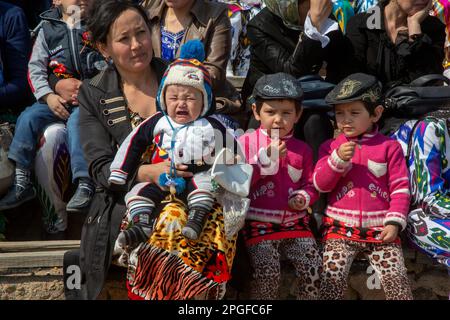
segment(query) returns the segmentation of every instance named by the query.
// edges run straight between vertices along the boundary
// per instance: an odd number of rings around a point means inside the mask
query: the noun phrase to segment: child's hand
[[[337,155],[344,161],[349,161],[353,156],[355,151],[356,143],[353,141],[349,141],[351,142],[344,143],[339,147],[337,151]]]
[[[278,139],[274,139],[269,145],[266,149],[267,156],[273,161],[279,160],[277,159],[279,158],[283,158],[287,155],[287,150],[285,142]]]
[[[67,120],[68,119],[70,115],[64,105],[68,102],[58,95],[53,93],[49,93],[51,94],[46,95],[44,99],[46,102],[51,111],[58,117],[63,120]]]
[[[380,235],[380,238],[383,242],[388,243],[392,242],[396,239],[398,235],[399,227],[395,225],[386,225]]]
[[[294,210],[303,210],[305,205],[305,201],[304,197],[300,196],[301,197],[292,197],[289,201],[288,203],[290,208]]]

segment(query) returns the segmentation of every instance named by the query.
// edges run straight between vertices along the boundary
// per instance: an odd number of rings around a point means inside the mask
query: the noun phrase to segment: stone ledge
[[[62,273],[62,268],[24,268],[20,269],[0,269],[0,300],[64,300]],[[405,261],[415,300],[448,300],[450,291],[450,278],[445,267],[433,263],[431,259],[420,253],[412,254],[405,248]],[[353,264],[349,277],[349,287],[346,293],[345,299],[352,300],[375,300],[386,299],[381,289],[369,289],[367,285],[368,281],[375,287],[374,280],[371,274],[367,274],[367,269],[369,265],[367,261],[357,261]],[[98,299],[103,300],[127,300],[127,294],[125,283],[125,269],[112,266],[107,281]],[[280,288],[280,299],[289,300],[295,298],[293,284],[295,279],[294,270],[290,264],[282,262],[283,269],[282,282]],[[226,293],[225,300],[248,299],[248,289],[239,293],[229,285]]]

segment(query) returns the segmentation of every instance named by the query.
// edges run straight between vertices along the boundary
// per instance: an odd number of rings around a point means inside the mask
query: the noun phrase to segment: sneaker
[[[205,209],[197,208],[193,209],[191,209],[189,213],[188,218],[186,225],[182,230],[182,235],[191,240],[197,240],[200,235],[202,231],[206,217],[208,213]]]
[[[66,212],[77,212],[75,213],[84,212],[88,208],[92,199],[95,190],[93,184],[88,180],[83,179],[79,181],[78,187],[75,193],[71,199],[68,203],[66,207]]]
[[[15,208],[35,198],[37,194],[35,188],[29,183],[25,188],[14,183],[9,189],[7,194],[0,200],[0,210],[6,210]]]

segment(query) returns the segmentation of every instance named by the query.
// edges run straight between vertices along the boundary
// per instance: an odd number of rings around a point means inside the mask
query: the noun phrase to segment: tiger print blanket
[[[147,243],[143,243],[130,253],[127,278],[129,290],[132,294],[148,300],[170,300],[181,299],[185,300],[193,298],[207,291],[215,288],[229,280],[236,247],[236,236],[229,241],[225,234],[222,208],[216,203],[208,218],[200,238],[195,241],[188,240],[180,233],[187,220],[187,209],[182,202],[174,201],[168,203],[161,212],[152,235]]]

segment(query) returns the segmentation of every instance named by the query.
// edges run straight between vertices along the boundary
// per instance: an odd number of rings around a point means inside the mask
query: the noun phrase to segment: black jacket
[[[368,21],[371,16],[369,13],[360,13],[351,18],[348,23],[346,36],[349,40],[354,63],[352,64],[353,72],[363,72],[371,74],[375,76],[387,87],[402,83],[408,83],[420,76],[433,73],[441,74],[443,70],[442,64],[444,56],[445,26],[435,17],[429,16],[421,23],[422,35],[412,42],[408,42],[407,38],[397,44],[392,43],[386,32],[384,23],[384,19],[380,19],[381,24],[379,29],[370,29],[368,25]],[[379,5],[381,12],[384,12],[384,5]]]
[[[293,30],[285,26],[281,18],[272,13],[268,8],[264,8],[251,20],[247,26],[247,31],[251,46],[250,48],[251,54],[250,66],[242,91],[242,95],[245,100],[250,95],[256,82],[262,75],[280,72],[285,72],[297,77],[310,74],[317,74],[320,70],[325,60],[327,63],[327,81],[337,83],[349,73],[346,70],[347,60],[347,55],[345,51],[347,47],[344,43],[344,37],[340,31],[333,31],[329,33],[330,43],[324,48],[321,47],[320,41],[310,39],[300,31]]]
[[[128,186],[121,189],[111,189],[107,182],[110,172],[110,167],[119,146],[132,130],[128,109],[121,89],[119,76],[115,69],[109,68],[90,80],[85,80],[82,85],[78,96],[80,108],[80,138],[86,160],[88,164],[90,175],[94,181],[97,188],[82,230],[80,251],[66,253],[64,260],[65,277],[71,276],[65,272],[69,266],[75,264],[80,266],[82,275],[81,290],[65,288],[66,299],[95,299],[102,289],[111,260],[115,241],[119,232],[120,224],[126,209],[123,199]],[[160,82],[167,65],[160,59],[154,58],[151,63],[159,81]],[[134,179],[130,179],[130,185]]]

